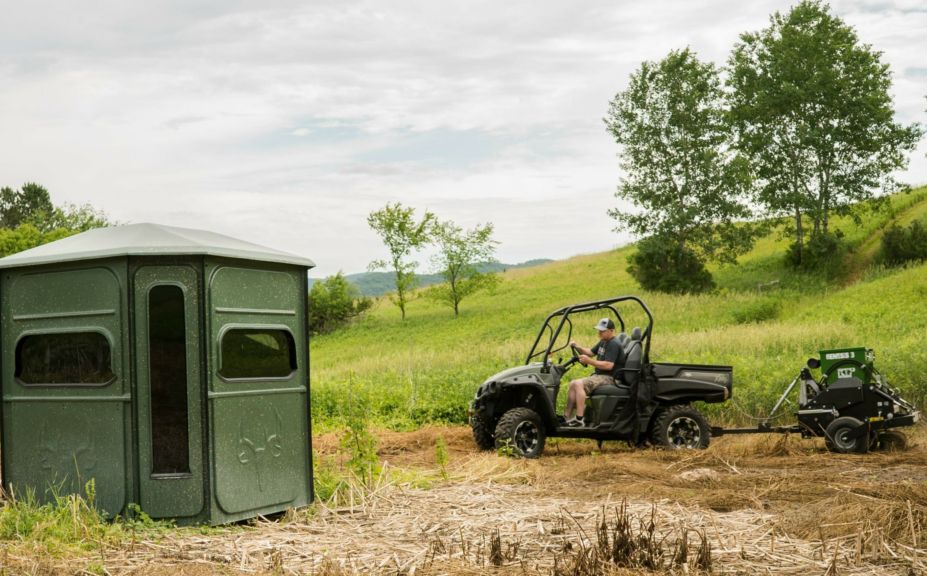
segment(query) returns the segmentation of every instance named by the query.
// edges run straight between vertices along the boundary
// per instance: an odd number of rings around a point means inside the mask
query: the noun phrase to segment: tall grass
[[[0,495],[0,541],[8,542],[27,553],[40,553],[56,558],[85,554],[102,558],[108,549],[138,538],[146,538],[160,535],[173,525],[169,522],[154,521],[135,505],[129,505],[129,515],[109,519],[96,505],[95,481],[91,480],[85,484],[84,493],[62,495],[53,489],[51,498],[45,503],[39,503],[33,491],[22,494],[9,493]],[[93,563],[86,571],[95,572]]]
[[[382,298],[364,321],[336,333],[315,338],[312,343],[312,410],[316,427],[341,425],[348,403],[363,401],[373,422],[397,429],[414,428],[428,422],[465,423],[467,404],[480,383],[499,370],[522,363],[545,316],[560,306],[629,293],[640,294],[655,314],[651,360],[734,365],[736,406],[712,407],[715,416],[737,421],[744,411],[761,414],[809,358],[822,349],[847,346],[866,346],[876,350],[876,366],[911,399],[922,404],[927,400],[927,266],[873,270],[851,285],[813,273],[796,274],[786,267],[783,256],[789,239],[773,231],[743,258],[740,266],[713,269],[720,288],[712,294],[679,296],[642,292],[624,269],[632,247],[563,260],[535,268],[508,271],[495,293],[475,295],[465,302],[458,319],[436,304],[423,298],[410,303],[406,322],[400,321],[398,310]],[[843,230],[849,247],[859,247],[891,219],[921,213],[927,206],[927,188],[891,197],[886,209],[865,213],[863,224],[857,228],[848,217],[835,219],[832,225]],[[574,336],[580,342],[594,342],[593,322],[579,321]],[[629,327],[644,324],[639,312],[629,318]],[[570,376],[583,372],[575,367]]]

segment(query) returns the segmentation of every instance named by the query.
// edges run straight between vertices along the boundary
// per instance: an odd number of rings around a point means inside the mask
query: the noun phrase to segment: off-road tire
[[[853,453],[862,453],[868,451],[870,440],[867,433],[856,438],[848,438],[846,435],[863,423],[859,420],[850,416],[843,416],[835,419],[828,425],[825,431],[825,444],[828,449],[833,452],[846,454]]]
[[[502,415],[495,429],[494,439],[496,449],[502,451],[510,450],[513,455],[528,458],[537,458],[542,454],[546,438],[546,431],[540,417],[533,409],[518,407],[509,410]]]
[[[660,411],[655,418],[651,434],[651,442],[656,446],[668,449],[704,449],[708,447],[710,440],[710,427],[705,417],[696,409],[687,405],[676,405]]]
[[[474,414],[470,420],[474,440],[480,450],[492,450],[495,446],[495,440],[493,427],[481,417]]]
[[[875,445],[870,448],[885,451],[903,451],[907,449],[908,443],[907,436],[902,432],[895,430],[884,430],[880,432],[879,431]]]

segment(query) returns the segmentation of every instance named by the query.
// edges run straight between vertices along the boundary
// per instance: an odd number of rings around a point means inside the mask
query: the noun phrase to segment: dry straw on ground
[[[905,453],[840,456],[827,453],[814,443],[782,438],[721,439],[705,452],[631,451],[621,445],[608,445],[600,452],[593,443],[574,442],[554,443],[547,457],[530,463],[472,451],[463,429],[441,429],[451,451],[451,480],[424,489],[401,484],[410,469],[426,474],[435,450],[426,433],[416,432],[405,445],[401,434],[385,439],[381,456],[400,463],[406,474],[388,474],[372,491],[344,506],[318,506],[246,528],[230,528],[201,535],[190,529],[171,532],[158,541],[146,541],[106,551],[98,558],[60,559],[16,556],[16,546],[8,546],[4,563],[23,573],[73,573],[93,560],[111,574],[183,574],[230,573],[263,574],[536,574],[575,575],[639,573],[648,564],[661,573],[824,575],[890,575],[927,574],[927,453],[917,446]]]

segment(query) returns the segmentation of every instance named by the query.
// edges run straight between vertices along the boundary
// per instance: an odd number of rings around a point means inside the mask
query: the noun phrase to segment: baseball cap
[[[595,329],[599,332],[612,329],[616,328],[614,322],[609,318],[603,318],[596,324]]]

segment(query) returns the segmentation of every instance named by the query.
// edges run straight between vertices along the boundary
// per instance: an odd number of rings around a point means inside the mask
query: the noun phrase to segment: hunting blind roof
[[[91,230],[0,259],[0,268],[8,268],[124,256],[190,255],[204,255],[314,267],[314,263],[309,259],[212,232],[147,223],[140,223]]]

